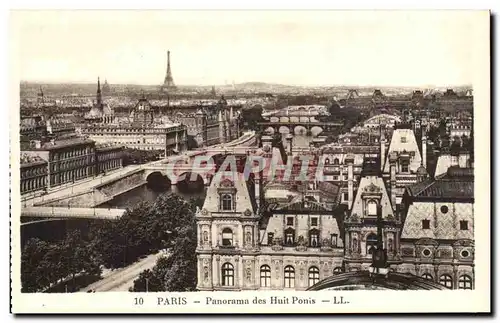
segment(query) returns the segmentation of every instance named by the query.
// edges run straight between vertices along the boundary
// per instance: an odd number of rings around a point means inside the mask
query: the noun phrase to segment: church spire
[[[100,83],[100,78],[98,77],[97,91],[96,98],[96,104],[98,108],[101,108],[102,102],[102,97]]]

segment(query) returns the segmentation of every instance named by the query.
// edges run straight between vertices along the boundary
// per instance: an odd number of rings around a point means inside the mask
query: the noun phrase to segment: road
[[[92,290],[97,292],[118,291],[128,291],[129,288],[133,286],[133,282],[139,275],[143,271],[147,269],[152,269],[156,263],[157,258],[166,254],[161,252],[156,254],[150,255],[143,259],[127,267],[103,273],[104,278],[80,290],[80,292],[85,292]]]

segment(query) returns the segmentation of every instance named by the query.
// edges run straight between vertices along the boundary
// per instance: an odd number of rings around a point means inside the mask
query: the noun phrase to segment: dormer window
[[[367,203],[367,215],[370,216],[377,216],[377,202],[373,200],[369,200]]]
[[[401,172],[406,173],[410,172],[409,171],[409,162],[405,160],[401,162]]]
[[[233,196],[230,194],[223,194],[221,197],[221,210],[224,211],[232,211],[233,209]]]

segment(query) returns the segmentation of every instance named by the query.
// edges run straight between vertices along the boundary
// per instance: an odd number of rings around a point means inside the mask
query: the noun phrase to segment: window
[[[274,233],[268,233],[268,237],[267,242],[268,245],[272,245],[273,243]]]
[[[294,230],[290,228],[286,230],[285,231],[285,244],[289,246],[292,246],[294,243],[295,230]]]
[[[452,277],[449,275],[445,274],[445,275],[440,276],[439,283],[444,286],[448,288],[452,288]]]
[[[472,290],[472,279],[470,276],[466,275],[463,275],[459,277],[458,284],[458,288],[461,289],[468,290]]]
[[[372,200],[369,200],[367,204],[367,212],[368,216],[377,216],[377,202]]]
[[[232,246],[233,244],[233,233],[231,229],[227,228],[224,228],[222,232],[222,245],[225,246]]]
[[[271,268],[267,265],[262,265],[260,269],[260,286],[263,287],[270,287],[271,283]]]
[[[333,274],[339,274],[343,272],[341,271],[343,271],[341,267],[335,267],[333,271]]]
[[[337,247],[337,241],[338,235],[336,234],[331,234],[331,246],[333,247]]]
[[[466,258],[470,256],[470,254],[468,250],[462,250],[460,254],[463,258]]]
[[[343,193],[343,199],[344,201],[348,201],[348,193],[346,192],[347,193]]]
[[[400,141],[402,142],[400,143],[406,143],[407,142],[407,138],[404,136],[402,136]]]
[[[446,214],[448,211],[448,207],[446,205],[442,205],[440,209],[441,213]]]
[[[425,219],[427,220],[422,220],[422,229],[430,229],[430,220],[429,220]]]
[[[311,226],[318,226],[318,218],[311,218]]]
[[[292,217],[287,217],[287,222],[286,220],[287,226],[293,226],[294,224],[294,218]]]
[[[410,172],[409,171],[409,164],[407,162],[403,162],[401,165],[401,172],[406,173]]]
[[[372,254],[374,251],[376,247],[377,243],[377,235],[373,233],[372,233],[368,235],[366,239],[366,254]]]
[[[431,275],[427,273],[426,273],[422,275],[422,278],[430,280],[434,280],[433,279],[432,275]]]
[[[426,249],[423,250],[422,253],[423,256],[428,257],[431,255],[431,251],[430,250],[426,248]]]
[[[329,165],[330,163],[330,161],[327,157],[325,160],[325,165]]]
[[[309,287],[313,286],[314,285],[319,282],[319,269],[316,267],[311,267],[309,270],[308,274],[309,282]]]
[[[309,231],[310,242],[310,246],[313,247],[318,247],[319,241],[319,232],[317,229],[313,229]]]
[[[284,269],[284,282],[285,288],[294,288],[295,278],[295,272],[293,267],[291,266],[286,266]]]
[[[222,267],[222,285],[225,286],[234,286],[234,266],[229,263],[224,263]]]
[[[335,158],[333,163],[335,164],[333,165],[339,165],[339,159],[337,158]]]
[[[468,230],[468,221],[465,220],[461,220],[460,223],[460,230]]]
[[[231,211],[233,208],[233,199],[231,195],[229,194],[225,194],[223,195],[222,196],[222,210],[225,211]]]

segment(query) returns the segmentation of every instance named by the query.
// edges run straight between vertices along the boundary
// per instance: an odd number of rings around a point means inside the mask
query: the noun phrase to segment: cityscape
[[[210,85],[184,85],[176,81],[182,70],[176,68],[176,59],[184,54],[165,47],[162,52],[164,64],[158,67],[164,77],[152,85],[121,84],[96,70],[94,83],[25,81],[20,82],[20,180],[18,188],[21,194],[21,293],[156,292],[274,290],[314,291],[329,290],[471,290],[475,289],[474,202],[474,93],[471,85],[420,87],[416,86],[290,85],[252,80]]]

